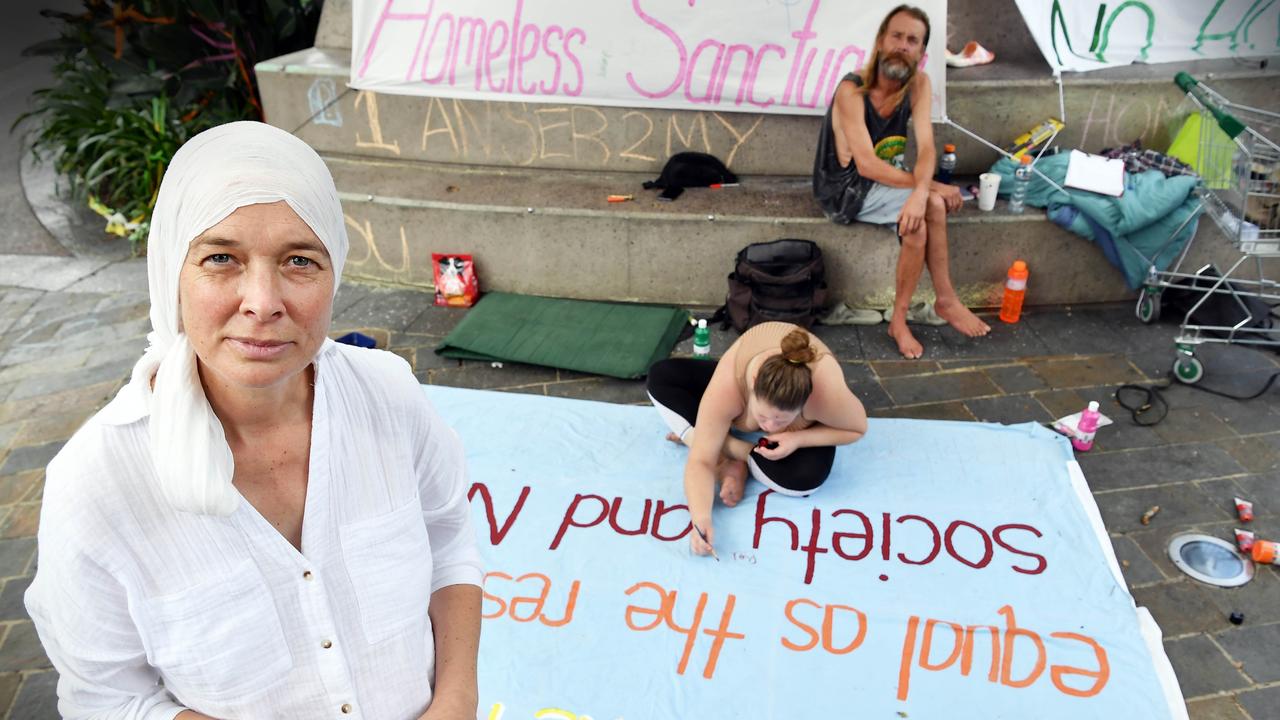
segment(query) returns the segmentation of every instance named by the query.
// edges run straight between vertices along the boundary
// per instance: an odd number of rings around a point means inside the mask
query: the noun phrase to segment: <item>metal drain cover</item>
[[[1220,587],[1235,587],[1248,583],[1254,576],[1254,565],[1252,560],[1241,555],[1231,543],[1219,538],[1198,533],[1185,533],[1173,537],[1169,545],[1169,556],[1173,563],[1186,574],[1201,582]]]

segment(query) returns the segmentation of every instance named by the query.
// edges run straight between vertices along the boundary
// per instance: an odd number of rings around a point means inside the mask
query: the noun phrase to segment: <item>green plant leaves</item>
[[[175,152],[189,137],[207,128],[233,120],[260,119],[260,102],[252,69],[257,62],[312,45],[322,3],[317,0],[85,0],[82,13],[42,10],[41,15],[61,21],[60,36],[29,45],[22,54],[57,57],[54,86],[34,92],[34,109],[18,118],[11,129],[28,122],[38,122],[31,146],[37,157],[51,162],[67,178],[69,191],[79,200],[91,195],[130,221],[140,217],[142,225],[131,237],[145,238],[148,217],[164,171]],[[115,13],[118,3],[125,17],[119,25]]]

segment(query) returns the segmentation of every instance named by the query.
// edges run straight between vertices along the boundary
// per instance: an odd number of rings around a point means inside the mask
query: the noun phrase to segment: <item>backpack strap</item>
[[[714,324],[716,322],[721,322],[721,331],[727,331],[730,326],[730,322],[727,303],[714,310],[716,311],[707,319],[708,325]]]

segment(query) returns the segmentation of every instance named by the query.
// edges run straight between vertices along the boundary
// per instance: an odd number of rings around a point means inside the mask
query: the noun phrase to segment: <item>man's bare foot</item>
[[[905,313],[895,313],[894,318],[889,324],[888,333],[897,343],[899,351],[905,359],[919,359],[923,353],[923,346],[916,339],[909,329],[904,318]]]
[[[970,337],[980,337],[990,332],[990,327],[956,299],[943,300],[939,299],[934,305],[936,313],[958,331]]]
[[[736,506],[743,496],[748,469],[745,461],[728,458],[722,458],[716,469],[716,474],[721,484],[720,497],[726,506],[731,507]]]
[[[691,446],[693,439],[693,429],[691,428],[685,432],[685,437],[682,441],[681,437],[673,432],[669,432],[666,436],[666,440],[667,440],[678,445],[684,445]]]

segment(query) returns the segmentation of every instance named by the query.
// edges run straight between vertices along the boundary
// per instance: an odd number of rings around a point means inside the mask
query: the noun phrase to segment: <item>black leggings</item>
[[[681,437],[695,424],[699,405],[716,367],[714,361],[686,358],[669,358],[656,363],[648,370],[647,389],[650,399],[673,432]],[[753,449],[747,461],[752,476],[779,493],[795,496],[806,496],[822,485],[830,474],[836,450],[831,446],[800,448],[781,460],[771,460],[760,455]]]

